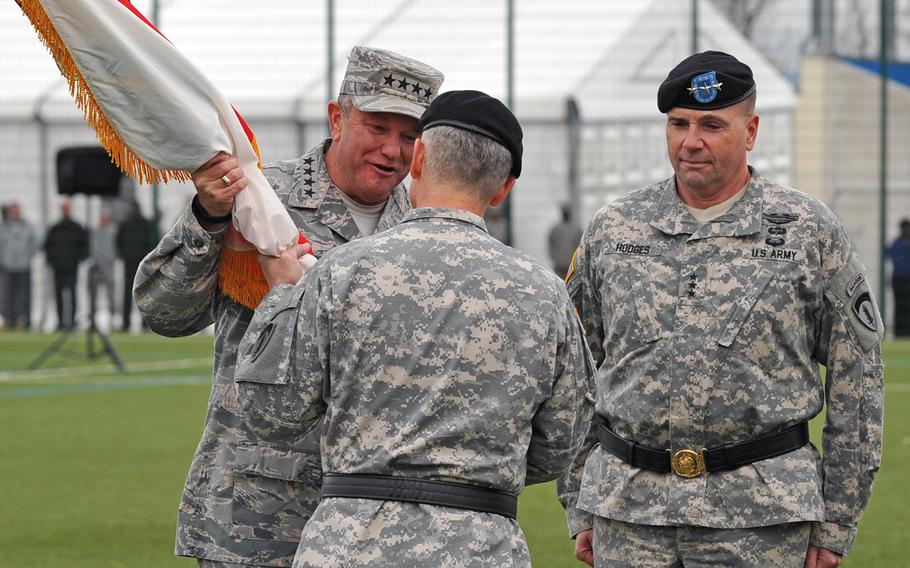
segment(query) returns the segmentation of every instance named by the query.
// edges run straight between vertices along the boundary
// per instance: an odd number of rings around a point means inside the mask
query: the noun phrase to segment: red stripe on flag
[[[130,0],[118,0],[121,4],[129,10],[136,16],[154,30],[166,40],[170,43],[172,43],[165,35],[136,8],[131,4]],[[255,143],[255,135],[238,111],[232,106],[233,109],[249,141],[254,144],[254,149],[258,148]]]
[[[237,117],[249,141],[253,141],[255,137],[253,132],[240,114],[232,105],[232,109]]]
[[[153,29],[166,40],[171,43],[169,39],[151,22],[140,12],[131,4],[130,0],[118,0],[121,4],[129,10],[140,19]]]

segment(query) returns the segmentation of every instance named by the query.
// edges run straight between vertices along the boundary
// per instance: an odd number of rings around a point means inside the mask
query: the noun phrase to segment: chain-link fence
[[[662,117],[656,109],[656,88],[672,66],[694,50],[719,49],[733,53],[756,71],[761,121],[758,143],[749,160],[763,175],[814,194],[828,203],[848,225],[876,286],[881,278],[880,241],[893,239],[906,206],[895,188],[884,227],[878,214],[882,183],[907,180],[910,162],[900,155],[910,128],[910,70],[900,62],[910,57],[910,0],[703,0],[604,2],[600,0],[464,0],[327,0],[320,2],[275,0],[265,3],[204,0],[134,1],[135,6],[156,18],[163,32],[221,89],[253,126],[266,161],[295,158],[325,137],[325,103],[340,83],[347,53],[355,43],[391,49],[428,62],[447,74],[444,89],[477,88],[511,102],[525,129],[526,168],[511,200],[510,219],[502,219],[502,209],[491,212],[490,227],[503,236],[509,222],[514,244],[548,262],[545,233],[559,218],[560,204],[570,203],[578,223],[584,223],[597,208],[627,191],[670,175]],[[93,142],[92,132],[83,124],[52,64],[14,2],[0,4],[0,69],[11,86],[0,93],[0,202],[19,201],[27,218],[43,229],[59,216],[53,159],[60,148]],[[168,228],[192,194],[191,186],[125,189],[125,196],[137,196],[147,215],[159,209],[161,230]],[[93,226],[101,198],[76,197],[75,210],[78,220]],[[889,53],[888,114],[882,115],[880,51],[883,45]],[[886,160],[882,160],[880,138],[883,116],[888,127]],[[888,176],[880,176],[881,163],[887,163]],[[879,26],[884,8],[888,25]],[[862,197],[845,199],[846,191]]]

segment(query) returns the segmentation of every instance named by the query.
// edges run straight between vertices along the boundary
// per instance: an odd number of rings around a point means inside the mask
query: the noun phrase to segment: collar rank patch
[[[862,292],[853,302],[852,307],[860,322],[866,327],[872,331],[877,331],[877,324],[875,312],[875,307],[869,292]]]
[[[688,92],[699,102],[705,104],[714,101],[723,84],[718,82],[715,71],[711,71],[698,75],[692,78],[691,83],[691,87],[688,88]]]

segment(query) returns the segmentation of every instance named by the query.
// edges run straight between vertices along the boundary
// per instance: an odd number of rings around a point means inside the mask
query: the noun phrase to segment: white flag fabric
[[[186,173],[196,170],[219,152],[227,152],[238,159],[249,183],[246,189],[237,195],[232,213],[234,227],[261,253],[276,256],[297,242],[299,232],[262,173],[254,137],[219,90],[126,0],[17,0],[52,52],[70,82],[71,91],[117,165],[140,182],[166,181],[170,178],[188,179]],[[76,67],[67,72],[67,55]]]

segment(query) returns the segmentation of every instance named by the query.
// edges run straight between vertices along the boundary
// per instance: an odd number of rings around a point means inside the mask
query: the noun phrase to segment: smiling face
[[[706,111],[676,107],[667,112],[666,138],[669,157],[675,172],[679,191],[698,196],[701,200],[720,201],[736,193],[748,181],[747,153],[753,148],[757,134],[759,118],[752,111],[753,107],[748,100],[738,104],[723,108]]]
[[[332,132],[332,143],[326,155],[326,165],[330,176],[337,187],[355,201],[368,205],[380,203],[388,198],[393,188],[401,182],[408,173],[413,155],[414,144],[419,132],[418,119],[394,113],[368,113],[360,111],[351,105],[344,110],[335,100],[329,104],[329,115]]]

